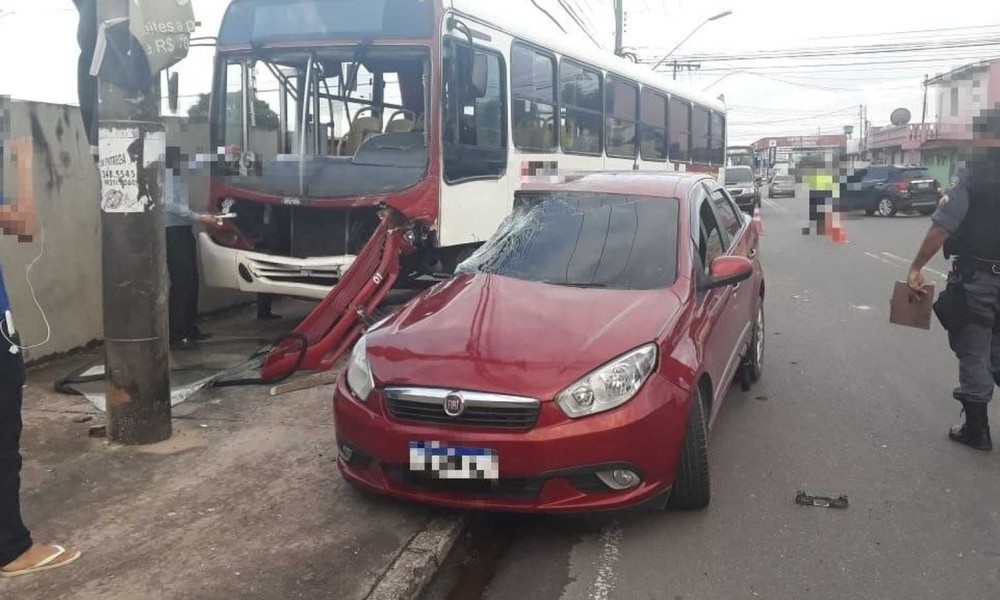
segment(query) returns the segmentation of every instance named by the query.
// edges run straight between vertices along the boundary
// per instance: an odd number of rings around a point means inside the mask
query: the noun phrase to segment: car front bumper
[[[536,425],[527,431],[464,427],[396,420],[388,415],[381,392],[376,389],[364,404],[355,399],[342,378],[338,381],[333,400],[339,456],[337,465],[345,478],[361,488],[403,499],[454,508],[530,512],[586,512],[627,508],[655,501],[669,493],[678,464],[688,418],[690,395],[655,374],[631,401],[615,410],[575,420],[568,419],[554,402],[543,402]],[[489,448],[497,453],[500,479],[491,482],[435,479],[413,473],[409,468],[410,443],[434,441],[448,447]],[[594,473],[615,468],[629,469],[641,475],[639,485],[626,491],[614,491],[602,483]]]

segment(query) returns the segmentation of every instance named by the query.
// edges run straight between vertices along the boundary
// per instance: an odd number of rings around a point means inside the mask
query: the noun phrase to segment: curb
[[[463,530],[465,523],[465,516],[434,517],[424,530],[412,538],[381,577],[365,600],[415,600],[440,567]]]

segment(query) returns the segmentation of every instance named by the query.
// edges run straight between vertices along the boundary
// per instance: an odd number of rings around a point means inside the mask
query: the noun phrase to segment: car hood
[[[395,317],[367,335],[367,351],[377,385],[407,385],[492,392],[550,399],[581,377],[627,351],[656,340],[680,311],[681,301],[672,290],[634,291],[565,287],[487,274],[461,275],[428,291],[404,307]]]

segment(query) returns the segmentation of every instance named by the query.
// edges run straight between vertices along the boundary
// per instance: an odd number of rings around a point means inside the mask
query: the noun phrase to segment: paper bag
[[[927,330],[930,330],[935,294],[934,286],[927,286],[925,293],[921,295],[912,291],[906,282],[895,282],[890,309],[890,323]]]

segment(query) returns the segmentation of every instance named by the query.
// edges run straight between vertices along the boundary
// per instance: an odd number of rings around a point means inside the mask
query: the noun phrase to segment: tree
[[[280,118],[264,100],[256,99],[254,103],[254,110],[256,118],[256,128],[262,129],[277,130],[280,126]],[[200,94],[197,102],[188,110],[188,116],[194,121],[207,121],[210,113],[210,94]],[[239,115],[242,93],[230,93],[227,98],[227,112],[232,115]]]

